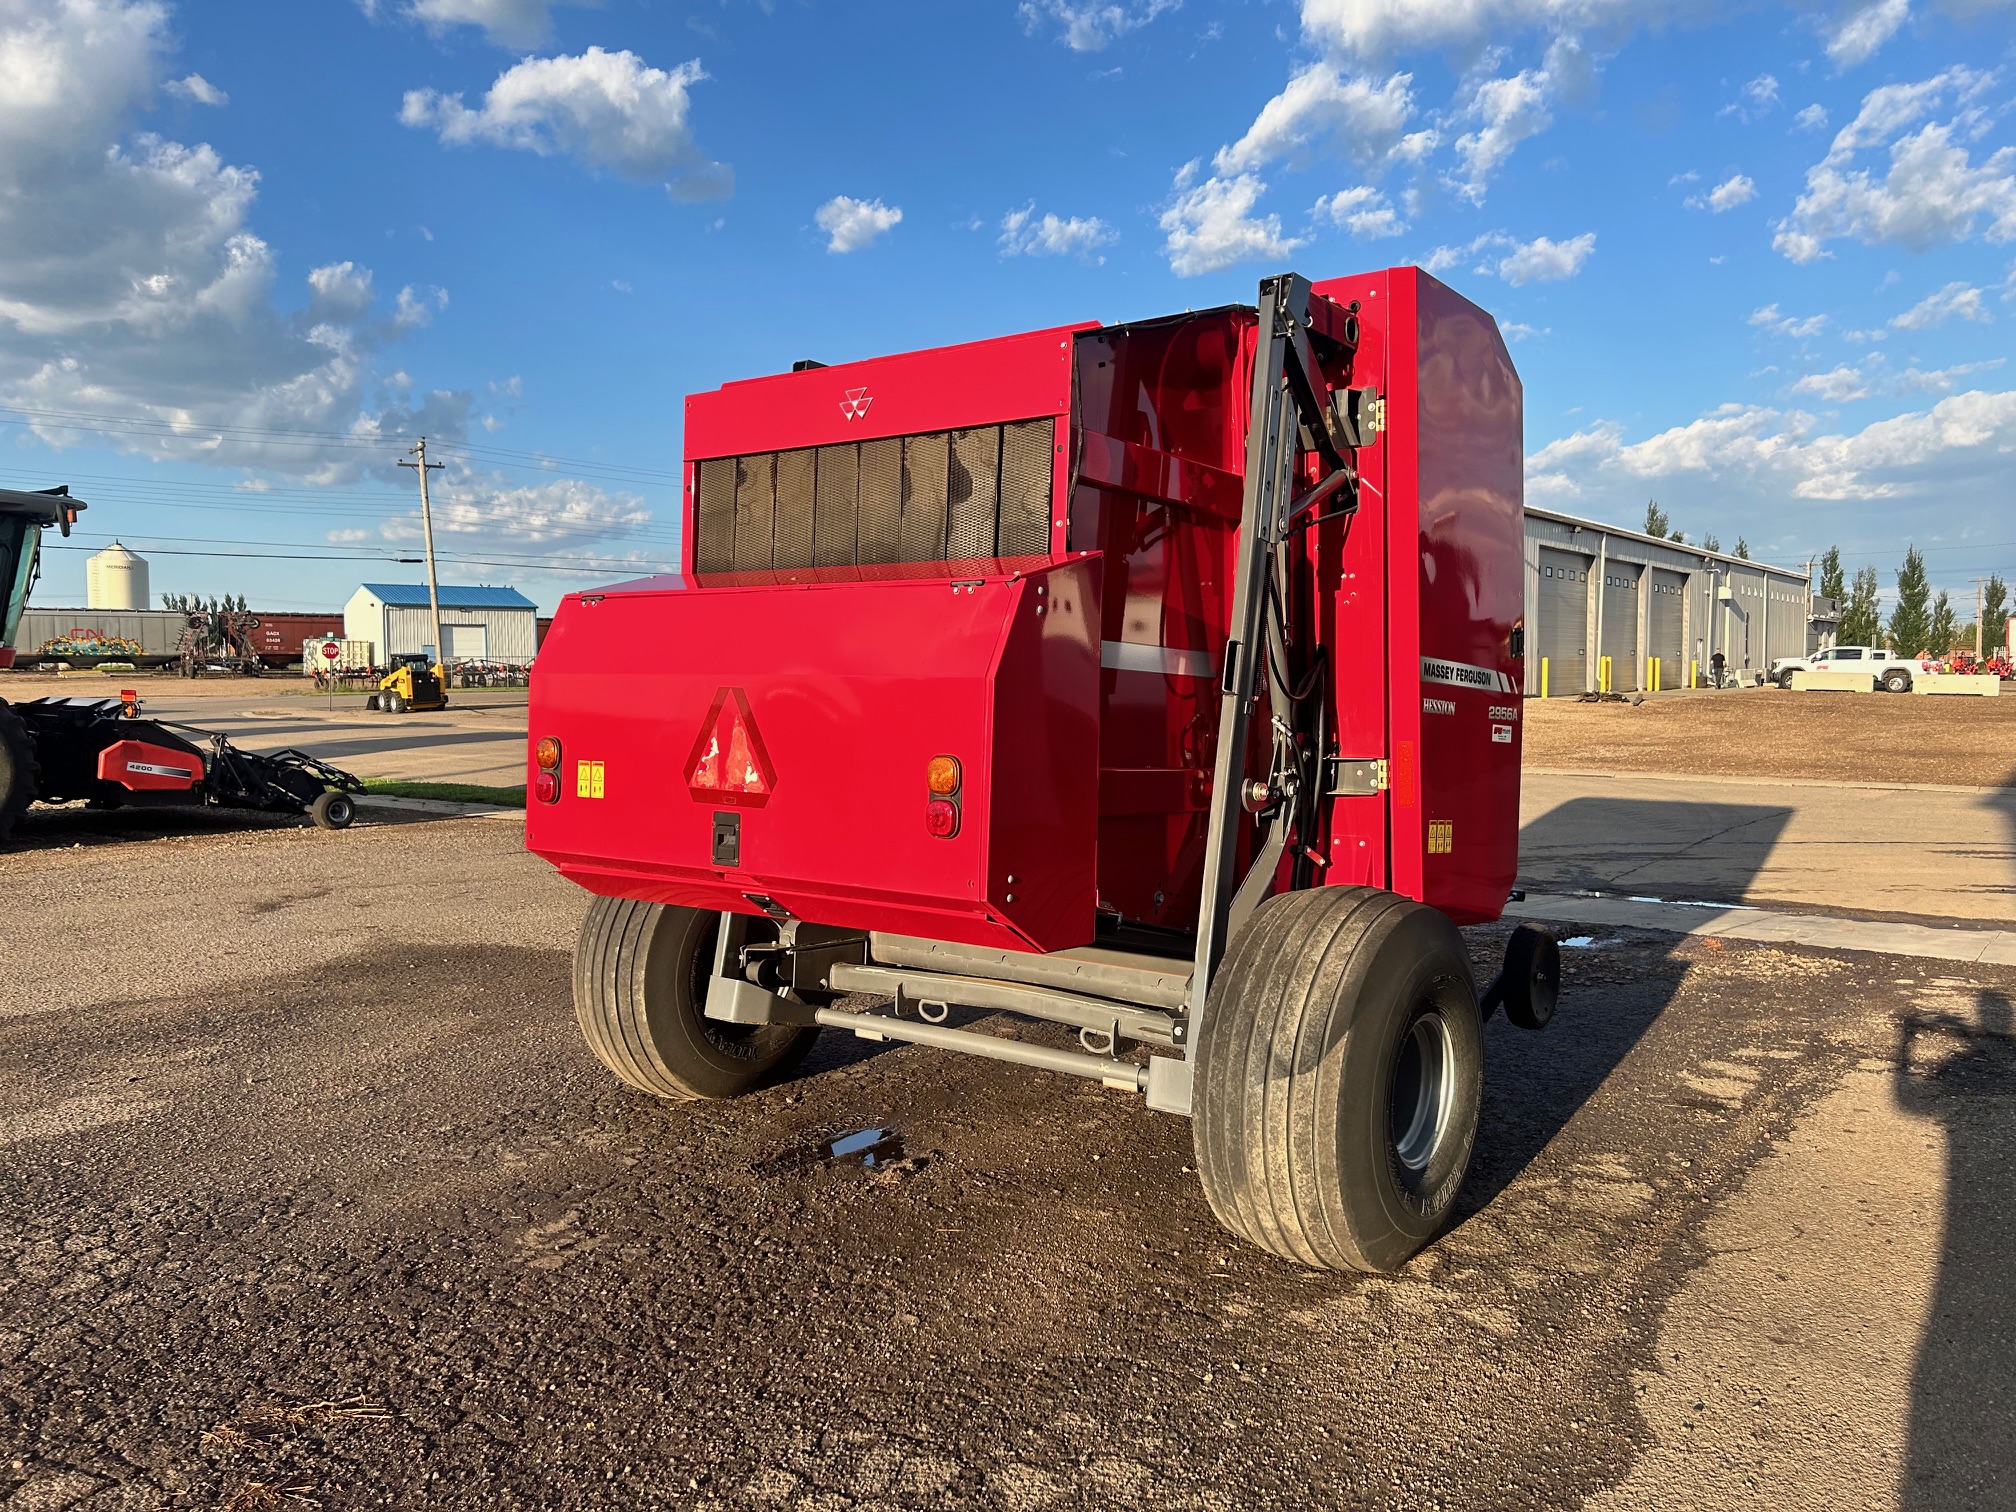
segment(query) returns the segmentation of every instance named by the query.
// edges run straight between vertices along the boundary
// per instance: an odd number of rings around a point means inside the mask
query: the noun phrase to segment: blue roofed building
[[[442,584],[438,589],[444,646],[436,653],[428,590],[425,584],[363,583],[344,605],[345,639],[372,643],[372,664],[383,667],[402,655],[423,654],[450,664],[474,662],[525,665],[534,659],[537,639],[536,604],[515,588]]]

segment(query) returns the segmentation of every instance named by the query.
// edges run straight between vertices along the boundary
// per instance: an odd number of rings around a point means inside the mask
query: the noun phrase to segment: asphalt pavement
[[[584,900],[520,850],[513,818],[374,821],[349,830],[37,814],[0,867],[8,913],[0,1020],[0,1504],[10,1507],[1003,1507],[1989,1507],[2010,1504],[2015,1323],[2005,1258],[2016,1251],[2016,971],[1597,926],[1569,955],[1563,1012],[1541,1036],[1492,1023],[1479,1155],[1452,1231],[1394,1278],[1313,1275],[1265,1258],[1224,1235],[1201,1202],[1186,1125],[1120,1094],[996,1064],[826,1036],[800,1078],[734,1103],[669,1106],[621,1090],[582,1046],[568,1003],[568,953]],[[893,1128],[903,1147],[875,1170],[820,1158],[821,1142],[864,1127]],[[1481,971],[1503,932],[1469,931]]]

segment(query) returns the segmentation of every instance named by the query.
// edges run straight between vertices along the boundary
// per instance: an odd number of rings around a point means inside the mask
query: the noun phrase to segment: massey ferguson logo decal
[[[872,397],[865,386],[848,390],[839,405],[844,415],[850,422],[865,417],[872,403]]]

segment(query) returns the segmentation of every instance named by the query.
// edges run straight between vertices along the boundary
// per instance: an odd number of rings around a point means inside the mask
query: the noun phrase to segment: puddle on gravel
[[[870,1170],[904,1158],[904,1144],[900,1132],[892,1128],[870,1127],[839,1136],[822,1143],[816,1157],[822,1161],[857,1163]]]
[[[751,1168],[758,1176],[807,1172],[820,1165],[856,1166],[870,1172],[880,1172],[900,1165],[906,1161],[906,1149],[901,1131],[886,1126],[873,1126],[840,1134],[813,1145],[802,1145],[754,1163]]]
[[[1616,937],[1605,937],[1601,938],[1585,935],[1564,939],[1559,942],[1562,948],[1589,949],[1604,949],[1621,942]]]

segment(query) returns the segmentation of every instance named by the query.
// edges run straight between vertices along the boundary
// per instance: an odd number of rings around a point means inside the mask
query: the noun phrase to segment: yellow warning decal
[[[577,762],[576,797],[602,799],[605,795],[605,762],[600,760],[582,760]]]
[[[1453,854],[1453,821],[1429,821],[1427,836],[1427,850],[1429,854]]]

